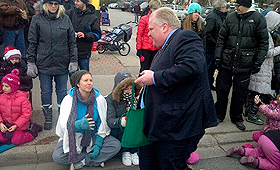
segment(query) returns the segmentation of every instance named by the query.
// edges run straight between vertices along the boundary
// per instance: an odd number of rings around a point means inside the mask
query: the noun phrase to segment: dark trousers
[[[231,86],[233,86],[231,101],[230,110],[230,117],[232,122],[242,122],[243,120],[242,115],[243,109],[243,105],[245,102],[247,96],[249,81],[250,83],[250,73],[233,73],[225,69],[220,69],[220,70],[217,77],[216,84],[217,101],[215,104],[216,109],[217,117],[220,121],[225,119],[228,102],[228,97],[230,90]]]
[[[142,54],[145,58],[146,59],[142,62],[140,62],[140,73],[144,70],[148,70],[150,67],[153,59],[158,50],[152,51],[148,50],[144,50],[143,49]]]
[[[141,170],[192,170],[188,167],[187,162],[188,158],[189,158],[191,153],[195,151],[197,149],[197,145],[200,139],[202,138],[203,134],[200,134],[183,140],[175,141],[157,141],[152,143],[152,144],[144,146],[139,148],[139,159],[140,163],[139,166]]]
[[[213,86],[214,81],[214,77],[212,76],[214,76],[215,68],[214,55],[212,54],[206,54],[207,65],[208,73],[208,77],[210,86]]]

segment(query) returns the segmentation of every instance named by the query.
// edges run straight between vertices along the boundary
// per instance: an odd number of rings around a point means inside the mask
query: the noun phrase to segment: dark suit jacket
[[[160,50],[158,55],[156,55],[150,69],[154,71],[154,77],[156,85],[148,86],[146,104],[145,102],[146,110],[143,133],[152,141],[159,141],[182,140],[205,132],[205,128],[217,125],[215,108],[208,82],[206,60],[204,54],[203,45],[202,41],[195,32],[188,30],[177,30],[169,39],[166,45]]]

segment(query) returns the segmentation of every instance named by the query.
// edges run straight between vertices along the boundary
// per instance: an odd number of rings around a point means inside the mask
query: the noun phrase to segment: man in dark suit
[[[171,170],[182,170],[189,169],[186,162],[192,152],[196,150],[199,141],[205,132],[205,128],[211,127],[217,125],[214,105],[207,77],[207,68],[202,41],[196,33],[190,30],[179,30],[180,22],[172,10],[168,8],[160,8],[151,14],[149,22],[149,35],[154,39],[154,45],[160,48],[151,65],[150,70],[145,70],[139,74],[142,75],[134,83],[142,82],[146,85],[144,90],[147,94],[147,98],[143,99],[144,94],[142,94],[141,101],[141,108],[146,107],[143,133],[154,143],[139,148],[140,170],[166,169]]]

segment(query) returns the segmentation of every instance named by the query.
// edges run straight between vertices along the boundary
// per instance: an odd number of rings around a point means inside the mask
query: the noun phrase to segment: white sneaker
[[[122,155],[122,163],[126,166],[131,166],[132,165],[131,154],[130,152],[123,152]]]
[[[133,153],[135,154],[131,154],[132,164],[135,165],[139,165],[139,158],[137,152]]]

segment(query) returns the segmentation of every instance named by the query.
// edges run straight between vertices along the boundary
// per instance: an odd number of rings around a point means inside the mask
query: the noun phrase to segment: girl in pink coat
[[[28,93],[24,92],[18,90],[20,78],[17,75],[19,74],[19,70],[15,69],[9,74],[2,78],[1,85],[3,94],[0,95],[0,131],[1,129],[0,136],[0,143],[7,143],[11,142],[12,144],[17,145],[23,144],[29,142],[33,140],[37,134],[32,132],[33,131],[28,130],[30,118],[32,111],[31,105],[28,99]]]
[[[273,101],[269,104],[263,104],[257,95],[254,100],[256,105],[259,106],[259,111],[267,117],[266,122],[262,130],[254,133],[253,138],[257,143],[257,148],[249,147],[242,147],[236,146],[232,148],[227,151],[227,156],[239,155],[243,157],[239,160],[241,164],[251,164],[255,166],[260,169],[269,170],[280,170],[280,95],[277,95],[277,100]]]

